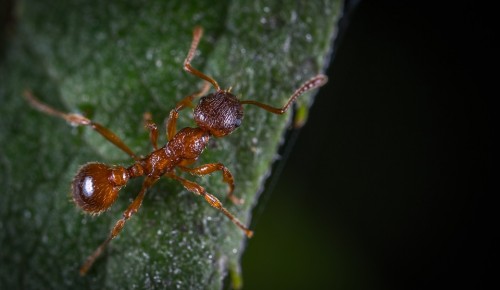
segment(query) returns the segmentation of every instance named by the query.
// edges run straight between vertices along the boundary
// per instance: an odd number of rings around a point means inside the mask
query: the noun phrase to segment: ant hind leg
[[[237,226],[244,231],[245,235],[250,239],[253,235],[253,231],[249,230],[246,226],[225,208],[223,206],[221,202],[214,196],[206,191],[203,187],[196,183],[180,177],[172,173],[165,176],[175,179],[180,182],[187,190],[204,197],[205,200],[213,207],[220,211],[225,215]]]
[[[235,204],[239,205],[244,203],[244,200],[236,197],[233,193],[234,189],[234,179],[230,171],[221,163],[211,163],[207,164],[194,168],[190,168],[182,166],[178,167],[183,171],[187,172],[191,174],[201,176],[210,174],[216,171],[221,171],[223,176],[223,180],[229,187],[228,193],[227,197]]]
[[[137,196],[134,200],[124,212],[121,219],[117,221],[106,240],[90,255],[80,269],[80,275],[85,275],[91,267],[95,261],[102,253],[105,249],[108,244],[121,232],[126,222],[131,216],[137,212],[141,205],[144,198],[146,192],[148,188],[152,186],[158,179],[146,178],[142,186],[141,190]]]

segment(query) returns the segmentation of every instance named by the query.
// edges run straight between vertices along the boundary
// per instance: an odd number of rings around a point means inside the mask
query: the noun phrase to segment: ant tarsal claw
[[[193,32],[193,39],[184,63],[184,70],[193,75],[204,80],[205,84],[201,90],[182,99],[170,113],[167,122],[167,143],[161,148],[157,147],[158,130],[149,113],[143,115],[145,127],[149,132],[154,151],[142,158],[136,155],[117,135],[107,128],[80,115],[61,112],[38,100],[31,91],[25,90],[24,95],[28,102],[36,109],[49,115],[61,118],[76,126],[89,126],[103,137],[134,159],[134,163],[130,167],[110,166],[100,163],[89,163],[81,167],[72,182],[73,200],[84,211],[91,214],[98,214],[110,208],[117,198],[119,190],[131,179],[146,175],[141,190],[116,223],[108,237],[88,258],[80,270],[81,275],[85,275],[94,262],[99,257],[111,240],[117,236],[125,226],[126,221],[138,211],[146,192],[160,177],[165,176],[178,181],[188,190],[203,197],[210,205],[224,214],[251,239],[254,233],[224,207],[216,197],[208,193],[199,184],[177,176],[174,172],[176,168],[194,175],[203,176],[220,170],[224,181],[229,187],[227,195],[231,202],[237,205],[243,204],[244,200],[234,195],[234,178],[230,171],[221,163],[212,163],[192,168],[186,167],[196,161],[207,145],[211,136],[224,137],[236,130],[242,123],[244,112],[243,105],[250,104],[275,114],[283,114],[298,97],[306,92],[324,85],[327,81],[327,77],[320,74],[303,83],[288,99],[282,107],[275,107],[259,102],[251,100],[240,101],[231,91],[232,87],[227,90],[221,90],[217,82],[211,77],[193,68],[191,63],[203,33],[202,27],[196,27]],[[201,98],[194,108],[193,118],[198,127],[192,128],[187,127],[177,131],[176,126],[179,112],[187,107],[193,107],[193,101],[197,98]],[[207,95],[209,83],[215,88],[215,92]]]

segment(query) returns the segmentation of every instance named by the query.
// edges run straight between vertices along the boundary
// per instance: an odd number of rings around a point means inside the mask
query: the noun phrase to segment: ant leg
[[[301,95],[306,92],[319,87],[325,84],[328,79],[326,75],[319,74],[302,84],[290,97],[287,102],[282,108],[278,108],[272,107],[266,104],[251,100],[241,101],[240,104],[248,104],[255,105],[265,110],[275,114],[282,114],[286,112],[291,104],[297,99],[297,97]]]
[[[253,231],[249,230],[247,227],[225,208],[224,208],[222,204],[216,197],[209,193],[201,186],[196,183],[180,177],[173,173],[166,175],[167,176],[174,179],[179,181],[187,190],[199,195],[203,196],[208,203],[213,207],[220,211],[225,215],[237,226],[244,231],[246,236],[250,239],[253,235]]]
[[[167,140],[170,141],[176,133],[176,124],[178,117],[178,112],[183,109],[187,107],[193,107],[192,101],[196,98],[205,95],[208,91],[210,87],[208,82],[204,82],[203,88],[199,91],[193,94],[186,97],[177,103],[176,107],[170,112],[167,122]]]
[[[220,91],[220,87],[216,81],[212,78],[195,69],[191,66],[191,61],[193,58],[200,40],[203,34],[203,28],[199,26],[196,26],[193,31],[193,37],[191,45],[187,56],[185,60],[184,61],[184,70],[190,73],[211,83],[217,91]]]
[[[157,143],[158,135],[158,130],[157,126],[152,119],[152,117],[151,113],[147,112],[143,115],[145,129],[149,130],[150,135],[149,133],[150,140],[155,151],[156,150],[158,149]]]
[[[146,178],[138,195],[123,214],[121,219],[117,221],[115,225],[111,231],[109,236],[87,259],[80,269],[80,275],[85,275],[98,257],[100,256],[106,247],[122,230],[126,222],[131,216],[137,212],[141,205],[144,198],[146,192],[148,188],[152,186],[158,179],[150,178]]]
[[[63,119],[72,125],[77,126],[89,126],[100,134],[109,141],[126,153],[135,160],[139,160],[139,157],[135,154],[132,151],[118,136],[108,129],[98,123],[94,122],[83,116],[79,114],[72,114],[64,113],[53,108],[43,103],[34,96],[31,91],[25,89],[24,95],[28,102],[35,108],[40,111],[53,116],[59,117]]]
[[[228,193],[227,197],[235,204],[239,205],[243,203],[245,200],[237,198],[233,193],[234,189],[234,179],[230,171],[221,163],[210,163],[212,164],[207,164],[194,168],[190,168],[182,166],[179,166],[180,169],[191,174],[201,176],[210,174],[216,171],[222,171],[223,176],[223,180],[229,187]]]

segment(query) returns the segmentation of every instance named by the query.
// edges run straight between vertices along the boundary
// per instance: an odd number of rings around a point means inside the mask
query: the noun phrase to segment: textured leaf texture
[[[111,129],[138,154],[144,155],[152,150],[142,119],[143,112],[151,112],[156,123],[160,125],[160,143],[164,143],[164,120],[177,101],[201,88],[203,81],[181,70],[191,40],[193,27],[200,24],[205,32],[192,65],[217,79],[222,88],[230,88],[240,99],[253,99],[280,107],[297,86],[312,76],[323,71],[328,63],[341,1],[87,1],[66,1],[18,1],[14,8],[15,24],[4,45],[0,71],[0,183],[3,189],[0,195],[0,285],[2,289],[221,289],[229,267],[237,268],[246,240],[242,232],[219,212],[172,180],[163,178],[148,192],[141,208],[85,277],[78,276],[78,269],[86,257],[104,240],[112,226],[139,190],[141,180],[133,180],[120,193],[118,200],[110,210],[98,216],[85,215],[71,202],[70,183],[79,166],[91,161],[127,166],[133,163],[126,155],[89,128],[71,127],[63,121],[32,109],[22,98],[23,90],[29,88],[43,101],[63,111],[81,113]],[[247,201],[241,206],[232,205],[225,197],[227,188],[218,172],[208,177],[189,177],[220,198],[227,208],[246,224],[250,224],[251,214],[285,131],[289,126],[292,114],[277,116],[247,105],[242,127],[226,138],[213,139],[197,163],[222,162],[232,171],[236,181],[235,194]],[[194,126],[190,110],[183,110],[177,127]],[[300,99],[301,107],[310,105],[312,93]]]

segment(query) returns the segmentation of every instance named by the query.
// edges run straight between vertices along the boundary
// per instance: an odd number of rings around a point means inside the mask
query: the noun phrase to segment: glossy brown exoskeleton
[[[175,169],[195,175],[206,175],[221,170],[224,182],[228,184],[228,197],[235,205],[243,202],[234,196],[234,179],[229,170],[222,163],[212,163],[194,167],[187,167],[195,162],[208,144],[210,137],[222,137],[228,135],[241,125],[243,117],[243,105],[248,104],[255,105],[274,114],[283,114],[300,94],[326,84],[327,76],[317,75],[300,86],[291,96],[283,107],[277,108],[255,101],[247,100],[241,101],[228,90],[222,90],[214,79],[193,68],[190,64],[202,35],[202,27],[194,28],[192,44],[184,63],[184,70],[206,81],[205,85],[201,91],[186,97],[178,103],[170,113],[167,123],[167,143],[161,148],[157,147],[158,130],[149,113],[144,114],[145,127],[149,130],[154,151],[145,157],[139,157],[117,136],[107,128],[78,114],[63,113],[41,102],[29,91],[25,91],[25,96],[32,106],[41,111],[61,118],[74,125],[89,126],[134,159],[134,163],[131,167],[113,166],[94,162],[83,165],[79,170],[72,183],[72,192],[75,203],[87,213],[98,214],[108,209],[115,201],[121,188],[132,178],[145,176],[141,191],[124,212],[122,218],[116,222],[108,237],[87,259],[79,271],[82,275],[86,273],[111,240],[120,233],[128,219],[138,211],[147,190],[163,176],[177,180],[189,191],[201,196],[212,206],[223,213],[249,237],[254,234],[228,211],[216,197],[206,191],[203,187],[176,174]],[[179,111],[187,107],[191,107],[193,99],[202,96],[194,110],[194,117],[197,127],[186,127],[177,132],[176,125]],[[205,96],[210,84],[214,87],[215,92]]]

